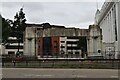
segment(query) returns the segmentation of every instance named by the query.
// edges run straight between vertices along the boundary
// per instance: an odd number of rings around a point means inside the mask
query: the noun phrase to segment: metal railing
[[[56,57],[54,58],[48,58],[50,57],[42,58],[38,59],[37,57],[20,57],[18,58],[2,58],[2,67],[17,67],[21,68],[22,67],[27,68],[25,67],[29,68],[30,67],[37,68],[35,67],[40,68],[99,68],[97,69],[101,68],[104,69],[102,68],[113,69],[117,69],[119,68],[120,60],[120,59],[92,59],[76,58],[59,58],[61,57],[57,58]]]

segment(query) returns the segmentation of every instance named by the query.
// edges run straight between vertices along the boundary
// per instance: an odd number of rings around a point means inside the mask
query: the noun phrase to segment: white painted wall
[[[35,35],[36,37],[35,32],[35,27],[27,27],[25,31],[25,37],[24,41],[25,39],[24,44],[24,55],[31,55],[31,56],[35,55]],[[31,40],[28,39],[32,38],[31,39]],[[36,52],[37,52],[37,51],[36,50]]]
[[[60,47],[60,51],[62,51],[62,49],[65,53],[66,55],[67,53],[67,49],[66,48],[67,46],[66,45],[67,37],[60,37],[60,45],[61,47],[61,45],[66,47],[64,48],[62,48]],[[63,43],[61,41],[62,41],[66,41]]]
[[[103,19],[101,21],[97,20],[94,20],[99,22],[97,23],[101,23],[99,25],[102,29],[103,41],[101,42],[108,44],[114,44],[115,50],[115,57],[117,60],[117,56],[119,52],[120,54],[119,50],[120,52],[120,2],[114,2],[111,6],[107,7],[109,5],[103,5],[99,15],[100,15],[98,19]],[[117,42],[116,39],[116,35],[115,34],[117,31]],[[105,50],[105,48],[101,48],[103,49],[103,53]],[[116,32],[115,27],[116,25],[117,30]],[[104,12],[107,10],[107,13]],[[115,25],[115,21],[116,19],[116,23]],[[103,47],[105,46],[103,43]],[[101,16],[104,15],[104,17]]]
[[[18,49],[9,49],[5,49],[5,54],[8,54],[8,52],[12,52],[11,51],[15,53],[16,54],[18,50]],[[23,49],[19,49],[19,51],[22,52],[23,52]]]
[[[65,42],[70,41],[79,41],[79,39],[67,39],[67,37],[60,37],[60,47],[62,45],[66,47],[64,48],[60,48],[60,52],[62,49],[65,51],[65,54],[69,54],[67,53],[72,51],[71,50],[67,50],[67,46],[71,46],[71,44],[68,44]],[[79,52],[81,55],[81,50],[72,50],[73,54],[75,54],[75,52]],[[77,44],[73,44],[72,46],[77,46]],[[66,41],[63,43],[61,43],[61,41]]]
[[[105,14],[105,15],[99,25],[102,29],[103,38],[103,42],[110,43],[116,42],[115,41],[115,23],[114,22],[115,18],[115,14],[114,9],[117,9],[113,6],[115,5],[113,5],[110,10],[106,13]],[[116,17],[117,17],[117,16],[116,15]]]
[[[0,45],[0,55],[5,54],[5,47],[2,45]]]
[[[87,49],[88,53],[88,56],[94,56],[101,55],[102,57],[102,53],[99,54],[98,51],[99,50],[103,51],[102,50],[102,43],[101,36],[102,38],[101,34],[100,27],[95,25],[91,25],[90,27],[89,25],[89,36],[87,42],[87,47],[88,51]],[[98,38],[93,38],[96,37]]]
[[[117,26],[118,30],[118,53],[116,54],[117,56],[116,57],[118,58],[118,54],[120,59],[120,2],[118,2],[117,5],[117,15],[118,19],[117,17],[117,22],[118,28]]]

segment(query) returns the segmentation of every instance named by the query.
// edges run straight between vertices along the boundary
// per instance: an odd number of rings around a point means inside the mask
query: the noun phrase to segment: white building
[[[73,37],[60,37],[60,50],[62,54],[62,50],[65,54],[78,54],[79,56],[77,57],[81,57],[81,49],[77,49],[78,45],[77,42],[79,41],[79,37],[75,37],[71,36]]]
[[[116,58],[116,60],[119,56],[120,50],[120,2],[104,2],[103,6],[102,6],[101,10],[97,10],[96,14],[95,15],[95,24],[98,25],[99,25],[102,30],[103,39],[102,43],[103,41],[103,47],[102,45],[103,52],[106,58],[111,58],[112,55],[112,58]]]
[[[18,48],[19,46],[19,50],[20,54],[23,54],[23,43],[19,43],[21,44],[18,46],[18,41],[17,41],[16,37],[10,37],[9,36],[8,41],[4,46],[2,44],[1,49],[1,55],[8,55],[12,56],[16,55],[16,54],[18,50]]]

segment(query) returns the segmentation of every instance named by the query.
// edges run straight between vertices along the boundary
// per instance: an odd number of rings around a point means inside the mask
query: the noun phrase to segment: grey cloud
[[[41,2],[25,2],[23,3],[24,7],[25,8],[26,8],[32,12],[42,10],[40,11],[44,10],[44,7]]]
[[[5,10],[4,10],[5,12],[3,12],[5,16],[9,18],[11,13],[13,14],[14,11],[14,13],[18,11],[19,11],[19,7],[22,5],[24,5],[24,11],[26,15],[27,21],[30,22],[37,23],[46,22],[46,21],[51,23],[52,24],[59,24],[63,25],[62,24],[66,26],[66,25],[83,26],[84,28],[85,24],[87,26],[89,24],[94,22],[94,16],[96,9],[96,3],[94,2],[80,2],[76,3],[62,2],[50,2],[52,3],[46,2],[42,3],[38,2],[22,2],[24,3],[4,3],[4,5],[3,5]],[[7,15],[6,11],[10,9],[9,8],[11,9],[9,15]],[[18,4],[18,6],[16,5]]]
[[[43,8],[40,2],[2,2],[2,7],[5,8],[14,8],[19,6],[24,7],[28,7],[32,9],[36,9],[37,7],[42,9]]]

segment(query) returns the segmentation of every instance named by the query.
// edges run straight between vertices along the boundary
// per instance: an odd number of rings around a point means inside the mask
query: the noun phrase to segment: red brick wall
[[[60,53],[59,52],[60,46],[59,47],[60,43],[60,38],[58,37],[51,37],[52,41],[52,54]]]
[[[38,49],[38,55],[41,55],[42,56],[43,44],[43,38],[41,37],[40,36],[39,40],[38,44],[39,42]]]
[[[38,55],[41,55],[42,57],[43,49],[43,37],[42,39],[43,29],[41,28],[36,28],[36,34],[39,38],[38,43]]]

